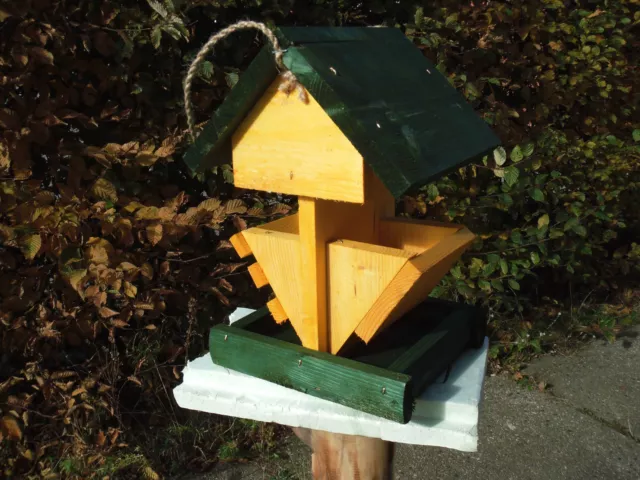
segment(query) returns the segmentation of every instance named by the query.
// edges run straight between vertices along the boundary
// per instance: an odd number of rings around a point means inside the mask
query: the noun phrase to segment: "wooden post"
[[[294,433],[312,449],[312,474],[314,480],[391,480],[392,464],[395,444],[378,439],[359,436],[339,434],[301,428],[293,428]]]
[[[299,287],[302,297],[303,328],[308,332],[314,332],[310,335],[313,343],[308,344],[309,348],[320,351],[329,351],[329,339],[327,309],[326,266],[326,245],[328,238],[327,223],[319,211],[321,200],[308,197],[299,197],[299,228],[301,261],[303,281]]]

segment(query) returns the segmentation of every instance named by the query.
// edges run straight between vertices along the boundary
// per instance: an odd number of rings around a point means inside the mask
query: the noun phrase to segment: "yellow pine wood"
[[[248,267],[248,271],[257,288],[261,288],[269,284],[267,278],[262,269],[258,263],[254,263]]]
[[[276,298],[275,298],[267,302],[267,306],[270,312],[276,323],[280,324],[286,321],[288,317],[280,301]]]
[[[235,250],[240,257],[240,258],[244,258],[252,254],[251,250],[244,237],[242,231],[230,237],[230,241]]]
[[[445,238],[464,228],[460,225],[450,224],[436,222],[393,218],[381,219],[379,230],[379,240],[381,244],[413,252],[419,254],[432,247]]]
[[[329,351],[329,339],[327,305],[327,291],[326,245],[330,233],[327,228],[331,226],[322,216],[323,201],[307,197],[299,197],[299,229],[302,281],[296,286],[301,290],[302,300],[302,330],[309,343],[302,342],[305,347],[320,351]]]
[[[329,310],[331,343],[331,353],[336,354],[353,332],[367,312],[402,267],[414,254],[398,249],[346,240],[339,240],[328,244],[327,250],[329,273]]]
[[[255,227],[260,229],[276,231],[285,233],[298,234],[299,230],[298,229],[298,214],[296,213],[262,225]]]
[[[431,290],[440,280],[449,269],[444,270],[445,265],[451,266],[462,254],[464,250],[474,239],[475,235],[466,228],[462,228],[439,242],[419,255],[408,261],[400,270],[396,276],[378,298],[355,329],[355,333],[366,342],[370,341],[373,337],[383,326],[387,326],[427,297]],[[425,278],[414,291],[411,291],[424,275]]]
[[[311,95],[308,103],[302,102],[297,95],[288,95],[278,90],[283,81],[280,77],[275,80],[232,136],[232,152],[235,186],[244,188],[364,204],[364,162],[360,154]]]
[[[298,235],[269,229],[264,228],[251,228],[243,232],[245,238],[282,307],[297,333],[303,343],[311,341],[305,336],[305,331],[302,327],[303,323],[301,292],[302,278],[300,240]]]

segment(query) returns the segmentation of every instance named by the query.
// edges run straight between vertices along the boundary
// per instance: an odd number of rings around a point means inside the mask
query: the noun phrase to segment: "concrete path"
[[[640,480],[640,338],[637,330],[611,345],[596,340],[570,356],[546,356],[532,363],[523,373],[549,385],[544,392],[520,386],[511,378],[503,376],[490,377],[486,379],[479,429],[480,439],[479,452],[471,454],[430,447],[397,445],[394,474],[396,479],[444,480],[453,479],[575,480],[594,479]],[[293,437],[286,448],[285,458],[238,466],[222,466],[214,472],[196,478],[200,480],[310,480],[310,450]]]

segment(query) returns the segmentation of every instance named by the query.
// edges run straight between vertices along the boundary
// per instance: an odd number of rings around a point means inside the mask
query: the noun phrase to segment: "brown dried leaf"
[[[216,251],[221,251],[226,250],[233,249],[233,245],[227,240],[221,240],[216,247]]]
[[[147,238],[151,245],[155,246],[162,239],[163,233],[163,229],[161,224],[153,224],[146,227]]]
[[[257,207],[252,207],[247,211],[247,215],[251,216],[260,217],[264,216],[265,212],[264,213],[264,209]]]
[[[113,327],[118,328],[125,328],[129,326],[128,323],[120,319],[111,319],[110,322]]]
[[[225,289],[226,290],[230,293],[233,293],[234,289],[231,283],[226,280],[227,279],[221,278],[218,283],[220,287]]]
[[[0,430],[4,436],[12,440],[22,440],[22,431],[15,417],[7,415],[0,419]]]
[[[80,293],[81,289],[84,284],[84,280],[87,274],[86,268],[81,270],[73,270],[65,277],[71,286],[76,292]]]
[[[233,220],[233,224],[237,231],[242,231],[248,229],[247,224],[245,220],[240,217],[236,216],[234,216],[232,222]]]
[[[96,436],[95,444],[100,447],[104,446],[106,442],[106,437],[103,431],[101,429]]]
[[[226,306],[230,306],[230,302],[228,298],[217,288],[215,287],[211,287],[210,289],[222,304]]]
[[[269,215],[277,215],[281,214],[284,215],[288,214],[291,210],[290,206],[282,203],[278,203],[274,205],[272,205],[269,209]]]
[[[124,285],[124,292],[126,296],[130,298],[134,298],[137,294],[137,287],[133,284],[125,280]]]
[[[118,312],[111,309],[107,307],[100,307],[99,312],[100,316],[104,318],[109,318],[119,314],[118,313]]]
[[[221,204],[220,200],[216,198],[210,198],[208,199],[203,201],[199,204],[197,208],[200,210],[203,210],[212,212],[219,208]]]
[[[87,241],[86,258],[91,263],[106,265],[109,264],[110,259],[114,254],[114,248],[108,241],[102,238],[92,237]]]
[[[46,49],[39,47],[30,47],[29,53],[30,59],[34,60],[37,64],[48,65],[54,65],[54,55]]]
[[[228,214],[238,213],[241,214],[246,213],[247,209],[246,205],[242,200],[238,199],[228,200],[225,204],[225,212]]]
[[[146,263],[142,265],[141,270],[142,275],[146,278],[150,280],[153,279],[154,272],[153,267],[148,263]]]
[[[131,376],[127,377],[127,379],[141,387],[143,386],[142,382],[136,377],[134,376]]]
[[[135,218],[139,220],[160,220],[160,215],[158,207],[150,206],[152,207],[144,207],[139,209],[135,214]]]
[[[111,182],[104,178],[98,178],[91,188],[91,192],[96,199],[103,200],[108,200],[114,202],[116,202],[118,198],[117,192],[115,186]]]

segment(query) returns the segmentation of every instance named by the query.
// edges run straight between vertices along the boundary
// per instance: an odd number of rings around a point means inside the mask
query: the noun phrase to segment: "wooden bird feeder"
[[[493,150],[500,142],[447,80],[399,30],[387,28],[337,28],[295,27],[279,29],[278,36],[285,48],[284,63],[296,77],[306,95],[282,92],[281,85],[287,81],[278,71],[269,48],[265,47],[245,72],[184,158],[193,171],[204,171],[215,162],[232,162],[235,186],[299,196],[299,213],[236,234],[231,240],[239,256],[257,260],[248,270],[258,287],[271,286],[276,298],[267,304],[275,323],[289,322],[301,344],[289,351],[266,334],[249,333],[250,340],[264,343],[262,354],[281,359],[281,372],[272,371],[271,380],[349,405],[356,405],[337,392],[315,392],[312,385],[300,386],[289,377],[286,369],[307,367],[302,358],[319,358],[313,351],[326,352],[321,358],[339,367],[354,339],[369,344],[376,336],[383,341],[394,323],[423,302],[475,237],[465,226],[395,218],[395,199]],[[217,326],[212,333],[213,362],[264,378],[268,377],[238,359],[247,352],[248,343],[232,342],[234,332],[244,332],[241,327],[226,327],[223,338]],[[404,423],[410,418],[411,403],[403,399],[400,413],[386,415]],[[415,347],[426,333],[416,327]],[[407,373],[390,371],[390,378]]]

